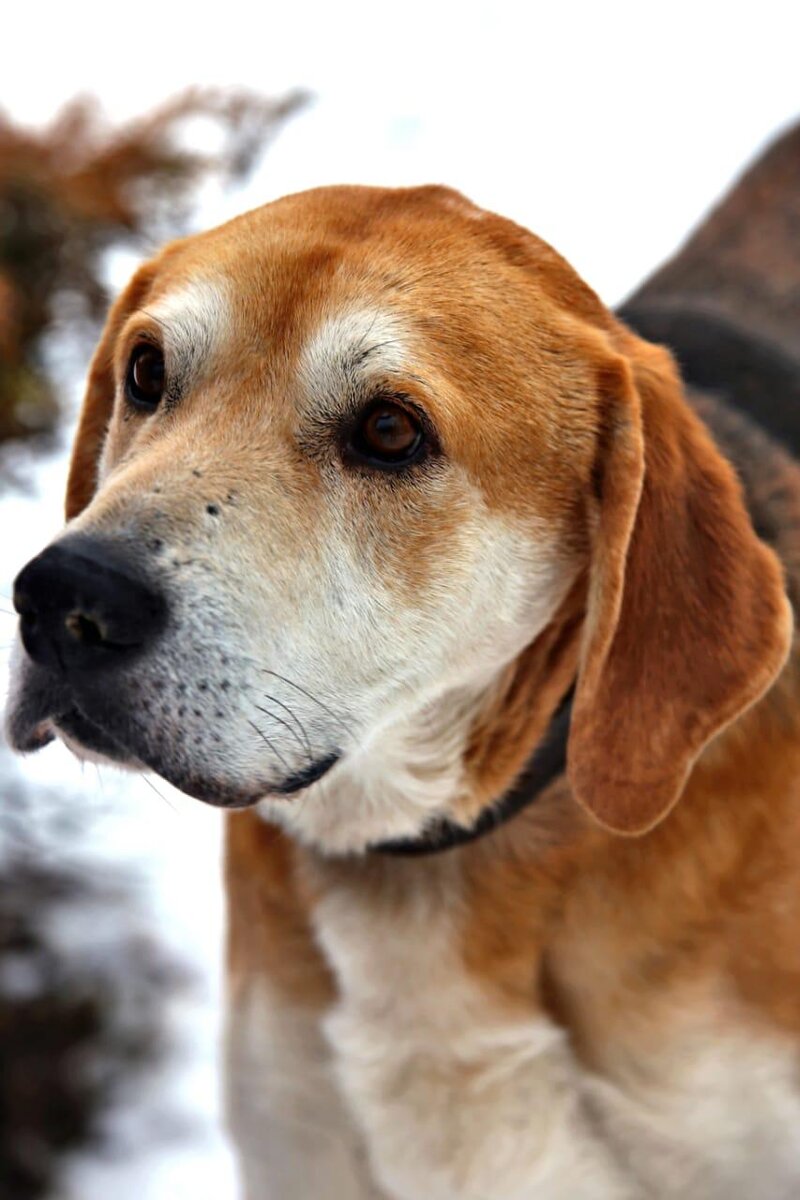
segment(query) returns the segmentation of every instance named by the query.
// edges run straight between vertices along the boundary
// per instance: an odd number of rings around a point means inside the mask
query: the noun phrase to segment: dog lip
[[[69,701],[61,682],[26,659],[20,665],[18,679],[12,678],[12,687],[5,715],[5,731],[10,746],[18,752],[29,753],[41,749],[55,738],[57,732],[55,725],[59,715],[69,707]]]
[[[9,722],[8,737],[9,743],[18,753],[30,753],[40,750],[56,739],[56,733],[52,719],[44,719],[36,722],[23,724],[15,721]]]
[[[304,789],[322,778],[337,764],[341,757],[340,751],[335,751],[311,763],[306,767],[284,779],[281,783],[271,789],[276,795],[289,796]]]
[[[106,758],[123,763],[129,761],[127,749],[110,735],[94,720],[88,717],[77,705],[73,704],[64,712],[52,718],[53,725],[85,749],[102,755]]]
[[[233,810],[251,807],[270,797],[290,797],[315,783],[331,770],[341,758],[341,752],[337,751],[316,760],[301,770],[288,776],[279,783],[256,783],[246,788],[239,789],[227,785],[224,781],[198,775],[187,775],[180,772],[172,772],[157,764],[149,763],[150,768],[183,793],[215,807]]]
[[[192,798],[215,807],[230,810],[252,807],[262,800],[267,791],[267,786],[254,789],[240,790],[228,786],[222,781],[159,770],[151,765],[152,769],[174,787]]]
[[[85,711],[85,706],[76,697],[74,689],[62,678],[26,659],[22,668],[23,673],[19,685],[14,689],[6,715],[6,732],[10,746],[18,752],[29,753],[40,749],[61,735],[75,751],[86,750],[122,764],[131,764],[127,749],[116,737],[106,732],[104,726]]]

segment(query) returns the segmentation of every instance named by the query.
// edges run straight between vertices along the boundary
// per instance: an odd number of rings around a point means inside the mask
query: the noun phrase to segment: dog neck
[[[563,699],[519,778],[495,803],[483,808],[474,822],[467,827],[452,820],[438,820],[417,837],[380,842],[370,847],[372,853],[395,856],[414,857],[436,854],[473,842],[496,830],[533,803],[551,783],[562,775],[566,767],[566,757],[574,690],[573,686]]]
[[[376,851],[391,854],[425,853],[474,840],[513,816],[563,772],[569,721],[569,701],[576,676],[585,584],[583,578],[574,586],[551,623],[524,651],[486,682],[450,691],[402,722],[387,724],[323,779],[292,800],[264,800],[258,807],[263,818],[277,823],[308,846],[331,856]]]

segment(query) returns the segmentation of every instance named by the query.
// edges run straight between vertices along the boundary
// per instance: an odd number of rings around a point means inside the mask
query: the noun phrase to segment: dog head
[[[464,790],[464,747],[498,677],[551,627],[569,596],[582,595],[580,657],[569,753],[570,778],[577,797],[604,825],[625,832],[644,831],[668,811],[703,745],[766,690],[785,658],[791,625],[779,565],[751,528],[734,475],[686,404],[670,357],[623,328],[559,256],[533,235],[439,187],[397,191],[334,187],[285,198],[204,235],[173,244],[141,269],[113,307],[92,364],[69,477],[66,530],[16,580],[23,643],[9,713],[11,741],[24,751],[60,734],[76,751],[152,769],[189,794],[229,807],[263,800],[310,836],[356,848],[380,837],[413,834]]]

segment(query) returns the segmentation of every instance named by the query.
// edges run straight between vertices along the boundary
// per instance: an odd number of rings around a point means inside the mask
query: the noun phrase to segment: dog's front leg
[[[226,1074],[228,1121],[238,1155],[246,1200],[382,1200],[382,1194],[371,1182],[359,1133],[346,1110],[331,1072],[330,1054],[321,1037],[317,1011],[290,1005],[263,978],[237,997],[229,1015]]]
[[[320,1021],[335,1000],[335,985],[313,937],[296,880],[294,850],[287,840],[253,813],[242,813],[230,821],[227,832],[228,950],[228,994],[226,1048],[226,1081],[228,1122],[239,1156],[246,1200],[383,1200],[371,1182],[362,1142],[333,1077],[330,1051],[323,1039]]]
[[[326,1024],[328,1034],[339,1055],[339,1073],[343,1088],[363,1127],[376,1177],[394,1200],[561,1200],[642,1200],[643,1195],[602,1138],[585,1101],[579,1069],[563,1034],[545,1018],[510,1022],[476,1023],[462,1036],[444,1031],[433,1041],[409,1028],[388,1037],[384,1020],[343,1005]]]
[[[360,870],[328,867],[316,911],[318,940],[337,977],[337,989],[323,1027],[334,1056],[342,1093],[361,1128],[375,1180],[393,1200],[644,1200],[616,1157],[589,1108],[587,1081],[565,1031],[543,1010],[536,989],[538,913],[547,911],[541,895],[531,897],[532,921],[519,939],[520,988],[497,987],[496,973],[476,971],[473,912],[497,909],[499,900],[466,890],[463,863],[444,854],[432,860],[367,860]]]

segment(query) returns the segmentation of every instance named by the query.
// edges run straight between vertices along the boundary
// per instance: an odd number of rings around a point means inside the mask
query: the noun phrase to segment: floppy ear
[[[91,361],[87,385],[72,452],[66,493],[65,506],[67,521],[77,516],[91,501],[97,486],[97,469],[113,407],[115,392],[113,362],[116,340],[128,316],[142,305],[154,275],[154,268],[150,263],[138,270],[125,290],[111,308],[99,343]]]
[[[609,405],[597,463],[598,504],[581,659],[568,752],[568,776],[578,800],[605,827],[625,835],[645,832],[664,817],[681,794],[694,760],[712,737],[763,694],[785,661],[791,636],[791,614],[777,557],[756,537],[733,471],[683,397],[679,378],[669,353],[630,336],[631,358],[617,357],[604,369],[601,384]]]

